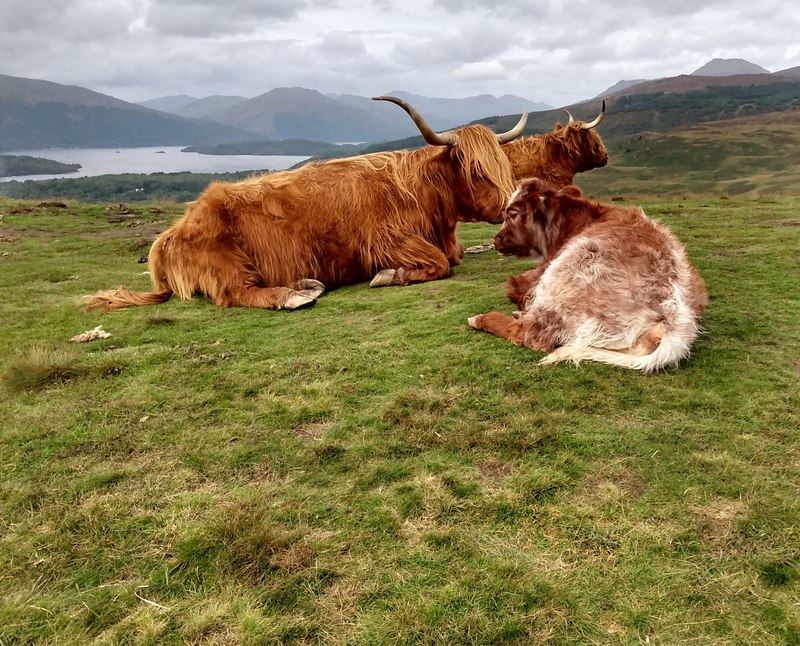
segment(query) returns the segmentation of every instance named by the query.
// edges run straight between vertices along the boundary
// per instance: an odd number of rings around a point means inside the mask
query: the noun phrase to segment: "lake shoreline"
[[[47,174],[2,176],[0,182],[17,181],[34,181],[54,179],[88,177],[105,175],[168,173],[186,172],[195,173],[226,173],[246,171],[269,171],[284,170],[307,159],[307,156],[289,155],[212,155],[182,151],[187,146],[168,146],[164,147],[120,148],[60,148],[11,151],[3,152],[3,156],[28,156],[63,164],[80,164],[78,171]]]

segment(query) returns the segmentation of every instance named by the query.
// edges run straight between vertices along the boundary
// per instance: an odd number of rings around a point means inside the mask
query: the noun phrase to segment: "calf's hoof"
[[[310,306],[316,303],[316,298],[308,296],[300,292],[296,292],[288,297],[286,301],[281,308],[285,310],[294,310]]]
[[[370,287],[381,287],[394,285],[398,284],[397,279],[397,269],[384,269],[377,273],[370,283]]]

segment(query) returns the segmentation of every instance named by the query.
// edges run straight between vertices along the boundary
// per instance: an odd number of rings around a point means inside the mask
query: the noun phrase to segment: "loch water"
[[[11,177],[0,177],[0,181],[19,180],[17,181],[83,177],[109,174],[138,173],[146,174],[158,172],[169,173],[186,171],[200,173],[219,173],[256,170],[283,170],[305,160],[306,156],[213,155],[190,152],[181,152],[182,146],[161,147],[111,148],[60,148],[13,151],[1,153],[9,155],[28,155],[82,166],[77,172],[51,175],[31,175]]]

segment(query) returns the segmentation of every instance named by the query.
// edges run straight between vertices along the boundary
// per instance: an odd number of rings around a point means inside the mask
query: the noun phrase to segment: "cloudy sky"
[[[328,92],[371,96],[399,89],[431,97],[461,97],[479,94],[513,94],[559,106],[590,98],[622,79],[656,78],[690,73],[713,58],[742,58],[773,71],[800,65],[800,10],[796,1],[784,0],[607,0],[536,1],[530,0],[87,0],[0,0],[0,73],[81,86],[128,101],[140,101],[179,93],[199,97],[215,94],[256,96],[276,87],[297,86]]]

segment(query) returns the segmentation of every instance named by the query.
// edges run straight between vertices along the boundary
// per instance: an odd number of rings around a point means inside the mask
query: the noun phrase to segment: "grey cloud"
[[[0,73],[79,85],[128,100],[142,100],[165,94],[239,94],[252,97],[280,85],[302,86],[335,93],[375,94],[398,89],[431,96],[512,93],[558,105],[590,97],[623,78],[654,78],[690,72],[714,57],[744,58],[772,70],[800,65],[800,14],[794,4],[780,0],[709,0],[663,0],[655,4],[639,0],[555,0],[545,3],[515,0],[232,0],[221,5],[217,0],[70,0],[0,0]]]
[[[398,62],[417,65],[422,64],[427,65],[444,63],[454,67],[467,63],[472,63],[499,56],[513,43],[508,39],[507,29],[497,24],[489,23],[487,24],[470,24],[458,29],[432,31],[418,36],[414,39],[407,39],[397,45],[394,50],[393,55]]]
[[[470,82],[491,81],[503,80],[508,78],[509,72],[499,60],[491,60],[463,65],[458,68],[454,71],[453,76],[460,81]]]
[[[554,7],[551,3],[543,3],[535,4],[527,0],[433,0],[432,6],[451,14],[473,13],[477,10],[483,10],[487,13],[494,14],[498,12],[506,14],[510,11],[526,15],[535,14],[541,17],[552,15],[558,11],[558,6]]]
[[[11,33],[19,31],[38,31],[42,28],[62,24],[63,16],[70,10],[66,3],[56,3],[54,7],[48,0],[6,0],[0,4],[0,24],[2,31]]]
[[[337,57],[343,56],[347,57],[362,56],[367,52],[362,36],[346,32],[338,31],[326,35],[317,47],[319,54]]]
[[[70,3],[52,3],[45,0],[10,0],[0,4],[0,40],[17,34],[34,35],[42,42],[65,42],[101,39],[113,32],[125,32],[129,23],[135,18],[136,12],[126,5],[117,3],[97,6],[81,1]]]
[[[266,25],[282,22],[296,17],[299,11],[306,7],[307,3],[301,0],[282,0],[262,3],[251,0],[238,0],[226,3],[221,10],[219,3],[212,0],[173,0],[169,3],[154,3],[150,5],[145,21],[146,27],[160,35],[205,38],[228,35],[253,33]]]

